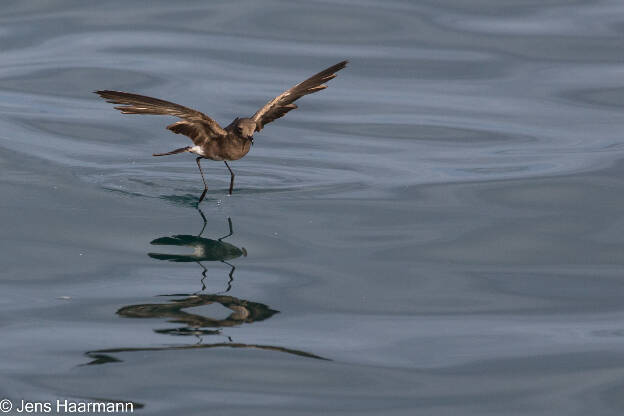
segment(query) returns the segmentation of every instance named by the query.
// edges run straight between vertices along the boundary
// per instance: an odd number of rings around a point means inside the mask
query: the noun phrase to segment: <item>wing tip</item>
[[[336,64],[332,67],[331,67],[335,73],[336,72],[347,67],[350,62],[349,60],[344,60]]]
[[[337,76],[336,72],[337,72],[343,69],[349,64],[349,60],[344,60],[320,72],[317,76],[320,75],[322,78],[323,82],[329,81]]]
[[[98,95],[109,103],[116,104],[121,104],[115,100],[120,98],[121,96],[120,92],[116,91],[108,90],[97,90],[92,92]]]

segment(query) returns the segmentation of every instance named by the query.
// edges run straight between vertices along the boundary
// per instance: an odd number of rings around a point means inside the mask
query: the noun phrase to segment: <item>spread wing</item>
[[[336,72],[346,67],[348,61],[343,61],[316,74],[286,91],[270,101],[253,115],[252,118],[256,123],[256,131],[260,131],[266,124],[285,115],[289,111],[298,108],[293,102],[305,95],[313,93],[328,87],[324,83],[336,77]]]
[[[143,114],[166,115],[175,116],[183,120],[172,124],[166,128],[178,134],[184,134],[191,138],[196,145],[201,145],[215,137],[219,136],[223,136],[227,134],[219,125],[215,120],[196,110],[167,101],[141,95],[116,91],[104,90],[95,92],[110,103],[121,104],[114,109],[120,110],[124,114]]]

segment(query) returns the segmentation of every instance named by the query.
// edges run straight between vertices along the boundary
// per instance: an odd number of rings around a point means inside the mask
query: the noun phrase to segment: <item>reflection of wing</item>
[[[214,240],[206,239],[199,237],[191,235],[174,235],[170,237],[163,237],[155,239],[149,243],[155,245],[162,245],[185,246],[189,246],[198,245],[205,241],[208,242],[214,242]]]
[[[174,262],[188,262],[199,261],[198,258],[191,255],[168,254],[164,253],[151,253],[147,253],[149,257],[159,260],[164,260]]]
[[[175,262],[219,261],[224,261],[236,258],[242,255],[246,256],[248,252],[243,248],[239,248],[231,244],[224,242],[191,235],[176,235],[169,237],[165,237],[157,238],[149,243],[153,245],[178,246],[186,246],[194,248],[194,252],[190,254],[147,253],[151,257],[160,260],[167,260]]]
[[[197,344],[161,347],[129,348],[116,348],[88,351],[84,354],[92,358],[101,357],[112,353],[133,352],[158,351],[184,350],[191,349],[218,348],[228,347],[231,348],[245,348],[267,350],[281,352],[295,355],[303,357],[317,359],[327,361],[333,360],[310,353],[304,351],[291,349],[283,347],[267,345],[235,343],[231,343]],[[96,359],[83,365],[89,365],[104,364],[108,362],[122,361],[111,356],[108,360]]]
[[[271,317],[280,311],[271,309],[266,305],[224,295],[193,295],[183,299],[176,299],[167,303],[130,305],[120,308],[116,313],[122,316],[132,318],[171,318],[176,320],[170,322],[191,324],[195,327],[230,327],[252,322],[262,321]],[[234,312],[225,319],[217,319],[186,313],[185,309],[211,304],[216,302]]]
[[[150,97],[123,92],[105,90],[95,92],[112,104],[122,104],[114,108],[125,114],[141,114],[170,115],[183,119],[166,127],[177,134],[184,134],[191,138],[196,145],[201,145],[215,137],[224,136],[227,134],[219,125],[216,121],[201,112],[170,102]]]
[[[274,120],[283,116],[288,112],[298,107],[293,102],[305,95],[313,93],[328,87],[322,84],[336,77],[336,72],[346,67],[348,61],[343,61],[318,73],[291,88],[270,101],[253,115],[252,118],[257,123],[256,131],[260,131],[266,124]]]

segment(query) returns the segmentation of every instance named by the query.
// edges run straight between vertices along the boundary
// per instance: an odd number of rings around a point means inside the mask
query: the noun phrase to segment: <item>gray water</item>
[[[519,0],[431,1],[248,1],[225,2],[5,1],[0,16],[0,202],[1,210],[0,395],[14,401],[92,400],[132,401],[143,414],[331,415],[621,415],[624,411],[624,163],[624,4],[620,1]],[[299,100],[299,108],[257,133],[251,154],[231,165],[237,175],[234,195],[227,196],[229,174],[221,162],[204,162],[209,191],[200,212],[194,207],[203,185],[190,154],[153,158],[150,154],[188,145],[187,139],[164,130],[171,118],[122,115],[91,92],[97,89],[125,90],[170,100],[204,111],[225,126],[236,116],[252,115],[264,102],[306,77],[345,58],[351,63],[324,91]],[[203,246],[200,263],[194,261],[183,242]]]

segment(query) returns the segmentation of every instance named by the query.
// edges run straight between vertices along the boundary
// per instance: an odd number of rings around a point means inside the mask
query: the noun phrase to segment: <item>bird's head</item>
[[[239,118],[234,121],[234,130],[236,134],[247,139],[248,140],[253,143],[253,134],[256,129],[256,121],[250,118]]]

